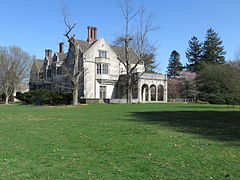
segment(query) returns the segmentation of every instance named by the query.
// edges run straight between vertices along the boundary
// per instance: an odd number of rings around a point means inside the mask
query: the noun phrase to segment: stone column
[[[164,100],[163,98],[164,102],[167,102],[167,81],[165,81],[164,86]]]
[[[142,100],[141,97],[142,99],[141,95],[142,97],[141,90],[141,84],[138,80],[138,102],[139,104]]]
[[[158,101],[158,86],[156,86],[156,92],[155,97],[156,95],[156,101]]]
[[[167,82],[168,78],[167,80],[167,75],[165,75],[165,79],[164,88],[164,100],[166,103],[168,99],[167,98],[168,94],[167,91],[168,87]]]
[[[146,89],[144,88],[143,87],[142,96],[142,102],[145,102],[146,100],[146,95],[145,92],[146,94]]]
[[[150,103],[151,99],[151,89],[149,85],[148,90],[148,100]]]

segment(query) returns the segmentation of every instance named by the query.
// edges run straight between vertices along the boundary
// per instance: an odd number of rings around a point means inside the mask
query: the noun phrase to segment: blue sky
[[[158,45],[157,52],[157,59],[159,66],[159,71],[165,73],[171,51],[176,50],[180,53],[182,63],[186,64],[185,52],[188,46],[188,40],[194,35],[203,41],[208,28],[212,28],[218,33],[224,43],[225,50],[227,51],[226,60],[233,59],[235,52],[240,46],[240,22],[239,24],[240,13],[239,9],[240,5],[240,0],[135,0],[135,5],[144,6],[148,11],[153,13],[155,17],[154,23],[159,26],[159,30],[151,34],[150,40]],[[0,29],[0,45],[6,46],[11,45],[17,45],[32,55],[36,55],[38,59],[44,57],[44,50],[49,48],[54,51],[58,51],[58,43],[62,41],[67,42],[63,35],[65,29],[60,11],[61,5],[61,0],[1,0],[0,20],[1,24]],[[74,30],[74,32],[79,39],[87,40],[87,26],[89,25],[98,27],[97,36],[105,38],[110,44],[113,41],[117,34],[121,33],[123,26],[123,19],[119,9],[119,0],[93,0],[89,1],[77,0],[66,0],[71,9],[71,19],[78,24]]]

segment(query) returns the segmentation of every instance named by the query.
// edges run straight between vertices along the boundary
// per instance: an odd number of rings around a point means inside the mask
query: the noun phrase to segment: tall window
[[[102,73],[104,74],[108,74],[108,64],[103,64],[102,67]]]
[[[106,97],[106,86],[100,86],[100,99],[105,99]]]
[[[97,74],[108,74],[108,64],[102,64],[98,63],[97,66]]]
[[[100,49],[99,53],[99,57],[102,58],[107,58],[107,51],[101,51]]]
[[[123,72],[124,74],[124,69],[122,67],[120,70],[121,75]]]
[[[51,69],[47,70],[47,78],[50,78],[51,76],[51,70],[49,70]]]
[[[57,75],[61,75],[62,73],[62,67],[57,67]]]
[[[42,72],[40,73],[39,74],[39,79],[43,79],[44,75],[43,77],[43,72]]]
[[[101,64],[97,64],[97,74],[102,74],[101,68]]]

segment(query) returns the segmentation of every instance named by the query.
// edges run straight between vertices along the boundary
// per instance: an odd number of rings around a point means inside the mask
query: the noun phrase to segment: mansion
[[[115,46],[109,45],[103,37],[98,39],[97,38],[97,28],[88,26],[88,36],[87,41],[79,40],[78,41],[80,51],[79,60],[79,68],[84,68],[84,74],[79,81],[79,102],[98,102],[121,103],[126,102],[125,86],[126,78],[125,79],[126,71],[125,66],[121,63],[125,61],[124,47]],[[59,52],[52,53],[50,49],[45,50],[45,57],[43,60],[39,59],[34,60],[31,71],[29,87],[30,85],[30,90],[45,89],[71,92],[72,90],[71,81],[67,75],[66,64],[71,64],[72,58],[70,49],[68,52],[64,52],[64,43],[59,43]],[[167,102],[167,76],[162,74],[145,73],[141,73],[145,71],[144,62],[140,62],[135,69],[134,74],[138,76],[142,74],[132,88],[132,102],[140,103],[141,102]],[[139,57],[134,50],[129,48],[129,58],[132,67],[139,61]]]

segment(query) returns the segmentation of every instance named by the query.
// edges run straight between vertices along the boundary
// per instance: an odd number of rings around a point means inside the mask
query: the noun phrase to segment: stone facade
[[[104,38],[96,39],[97,28],[93,27],[88,27],[88,36],[87,41],[78,40],[80,48],[79,64],[79,68],[84,69],[84,73],[79,82],[79,101],[85,102],[89,101],[96,102],[102,101],[114,103],[122,103],[126,101],[125,98],[124,84],[126,71],[123,64],[119,61],[119,57],[124,62],[124,48],[122,47],[112,46],[108,44]],[[66,53],[64,53],[64,43],[59,43],[59,52],[57,52],[52,55],[51,49],[45,50],[45,56],[44,60],[36,59],[33,64],[30,79],[30,90],[43,89],[66,91],[72,91],[71,84],[68,74],[72,60],[72,55],[70,50]],[[144,73],[138,80],[136,84],[133,88],[132,101],[135,102],[167,102],[167,79],[166,75],[158,74],[152,74]],[[129,49],[129,58],[133,67],[139,59],[134,50]],[[136,76],[145,71],[144,64],[140,63],[135,70],[135,74]]]

